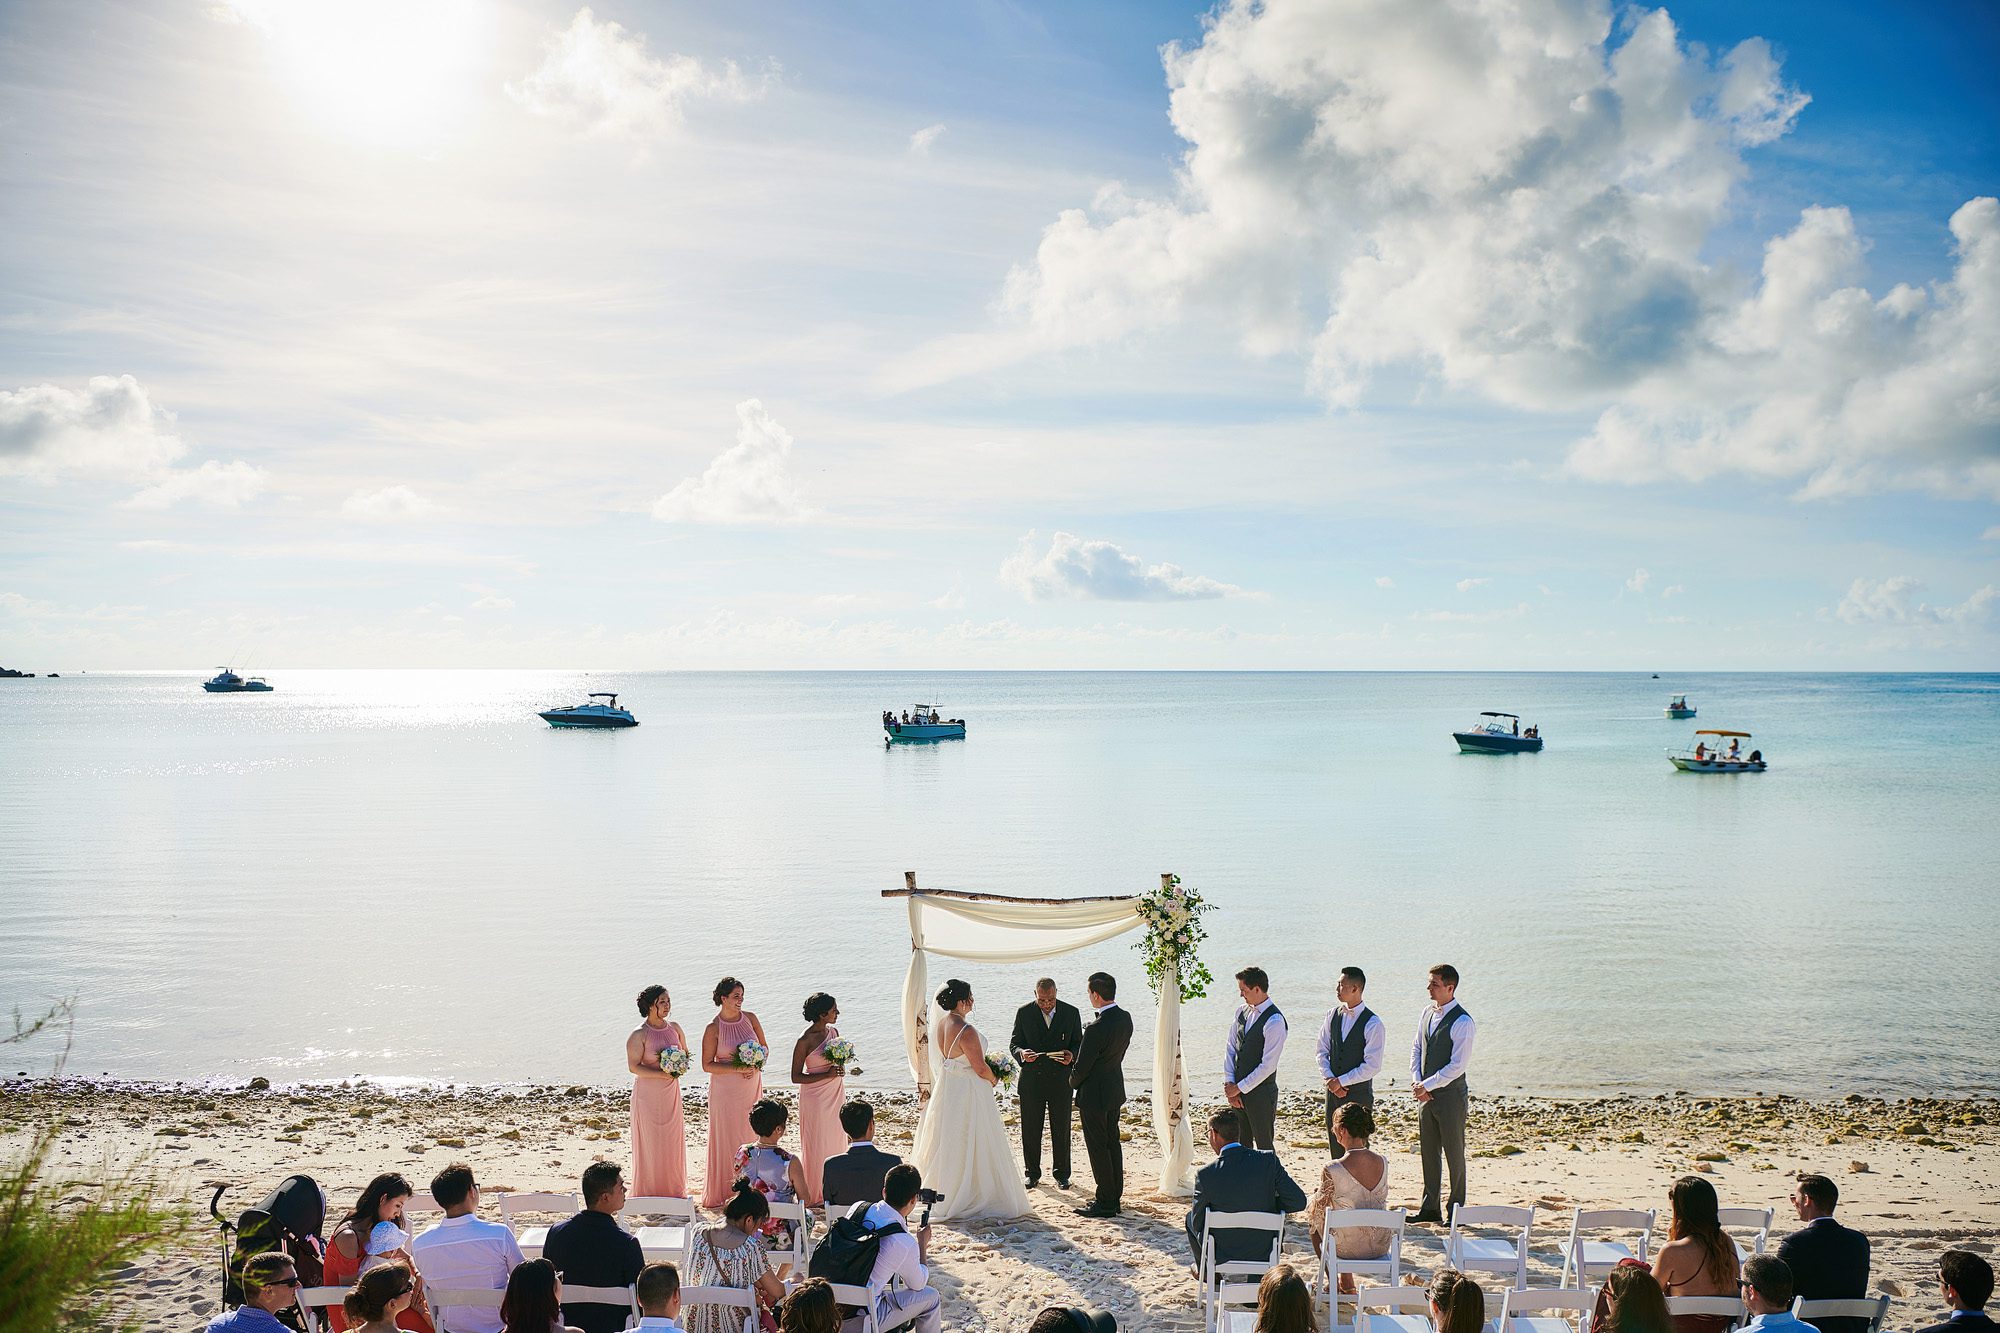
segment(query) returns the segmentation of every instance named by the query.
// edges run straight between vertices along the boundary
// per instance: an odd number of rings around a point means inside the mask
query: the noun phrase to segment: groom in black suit
[[[1042,1133],[1045,1118],[1050,1129],[1055,1183],[1064,1190],[1070,1185],[1072,1091],[1067,1074],[1081,1041],[1082,1025],[1077,1007],[1057,1000],[1055,980],[1044,977],[1036,983],[1035,1000],[1019,1007],[1009,1043],[1019,1064],[1020,1124],[1028,1187],[1034,1187],[1040,1178]]]
[[[1119,1137],[1119,1118],[1126,1096],[1121,1065],[1133,1035],[1131,1016],[1115,1004],[1116,982],[1108,973],[1097,972],[1088,979],[1088,993],[1096,1017],[1083,1031],[1077,1058],[1069,1073],[1096,1188],[1094,1202],[1075,1211],[1089,1217],[1119,1216],[1123,1184],[1122,1148]]]

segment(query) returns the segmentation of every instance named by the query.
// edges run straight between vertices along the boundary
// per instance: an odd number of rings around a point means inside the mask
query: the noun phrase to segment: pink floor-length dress
[[[643,1077],[635,1079],[631,1102],[631,1139],[633,1154],[633,1193],[642,1196],[687,1197],[687,1169],[684,1115],[680,1079]],[[673,1024],[657,1029],[647,1025],[644,1029],[644,1063],[653,1063],[663,1049],[685,1046],[685,1038]]]
[[[826,1160],[845,1151],[846,1141],[839,1114],[844,1098],[844,1078],[835,1077],[801,1085],[799,1089],[799,1130],[802,1164],[806,1185],[806,1203],[817,1208],[822,1202],[822,1168]],[[835,1067],[822,1054],[822,1047],[839,1036],[837,1028],[828,1025],[823,1042],[807,1053],[803,1067],[808,1074],[825,1072]]]
[[[718,1208],[728,1200],[735,1177],[734,1157],[738,1148],[757,1139],[748,1122],[751,1109],[762,1096],[762,1076],[760,1071],[747,1076],[734,1073],[710,1074],[706,1166],[702,1203],[707,1208]],[[756,1040],[756,1031],[746,1017],[732,1022],[718,1018],[717,1063],[728,1063],[740,1044]]]

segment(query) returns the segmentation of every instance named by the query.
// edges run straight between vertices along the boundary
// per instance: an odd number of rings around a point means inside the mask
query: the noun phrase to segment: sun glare
[[[236,9],[266,33],[279,77],[304,110],[331,131],[359,141],[429,150],[452,138],[474,110],[479,79],[489,56],[490,26],[479,0],[239,0]]]

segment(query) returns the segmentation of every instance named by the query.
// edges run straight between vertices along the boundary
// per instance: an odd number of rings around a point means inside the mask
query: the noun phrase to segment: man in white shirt
[[[1469,1089],[1466,1074],[1476,1029],[1473,1019],[1454,997],[1460,976],[1454,966],[1441,963],[1429,970],[1427,988],[1431,1003],[1420,1022],[1411,1058],[1412,1091],[1420,1106],[1419,1123],[1424,1189],[1421,1207],[1408,1221],[1441,1224],[1448,1219],[1440,1207],[1443,1163],[1448,1162],[1451,1176],[1449,1202],[1454,1207],[1466,1201],[1465,1131],[1469,1106]]]
[[[941,1333],[941,1294],[928,1285],[927,1255],[931,1229],[927,1224],[912,1235],[907,1229],[883,1235],[867,1286],[875,1302],[877,1326],[881,1333],[909,1324],[919,1333]],[[884,1201],[870,1205],[864,1216],[865,1224],[875,1229],[892,1224],[904,1225],[916,1207],[922,1185],[921,1173],[914,1165],[901,1164],[891,1169],[884,1181]]]
[[[1278,1100],[1277,1069],[1287,1035],[1286,1019],[1269,998],[1269,977],[1263,969],[1251,966],[1236,974],[1243,1003],[1229,1031],[1223,1063],[1225,1099],[1242,1113],[1249,1146],[1266,1151],[1274,1150],[1275,1119]]]
[[[431,1192],[446,1216],[413,1239],[412,1253],[427,1288],[505,1290],[510,1273],[525,1259],[511,1230],[503,1224],[485,1221],[475,1215],[481,1196],[470,1167],[456,1162],[434,1177]],[[502,1323],[498,1309],[456,1306],[435,1312],[454,1333],[501,1333]]]
[[[1330,1155],[1337,1161],[1346,1153],[1333,1134],[1334,1118],[1340,1106],[1350,1103],[1374,1106],[1373,1080],[1383,1067],[1386,1026],[1362,1001],[1366,978],[1360,967],[1343,967],[1336,985],[1338,1005],[1329,1012],[1317,1043],[1318,1066],[1326,1088],[1326,1124]]]
[[[651,1263],[641,1271],[636,1283],[636,1297],[641,1313],[637,1328],[641,1330],[653,1330],[657,1333],[686,1333],[677,1321],[681,1307],[680,1280],[677,1268],[670,1262]]]

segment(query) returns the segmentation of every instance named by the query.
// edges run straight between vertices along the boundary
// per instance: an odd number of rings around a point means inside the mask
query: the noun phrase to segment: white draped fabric
[[[917,891],[907,898],[912,948],[902,1007],[906,1053],[922,1099],[927,1099],[938,1067],[930,1040],[934,1019],[927,964],[927,954],[992,963],[1018,963],[1051,958],[1110,939],[1140,925],[1136,898],[1035,901],[989,896],[972,897]],[[1178,981],[1170,977],[1160,996],[1154,1074],[1154,1125],[1163,1151],[1158,1187],[1167,1194],[1187,1194],[1193,1159],[1192,1135],[1186,1117],[1184,1075],[1180,1058]]]

